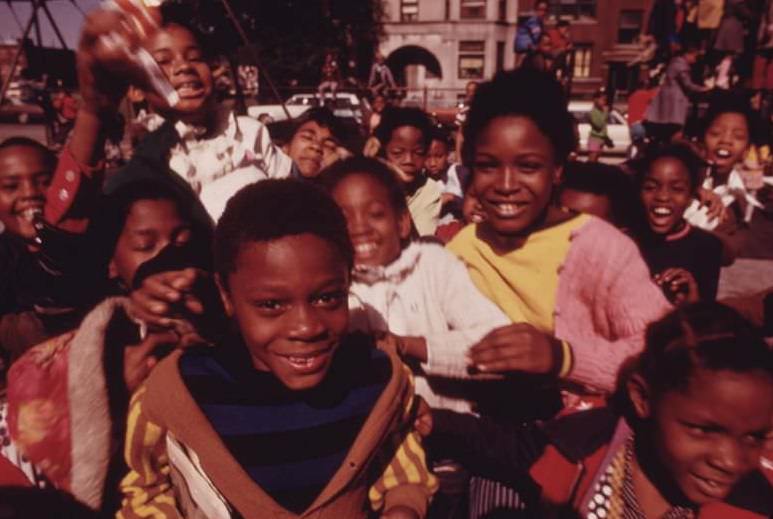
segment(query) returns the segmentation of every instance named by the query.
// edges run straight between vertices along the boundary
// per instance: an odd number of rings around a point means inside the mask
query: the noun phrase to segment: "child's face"
[[[720,173],[727,174],[733,169],[734,165],[742,160],[750,141],[749,131],[745,117],[738,113],[723,113],[714,119],[706,131],[704,138],[704,144],[706,151],[706,159],[715,164]]]
[[[734,485],[744,476],[758,467],[762,449],[773,422],[773,380],[762,371],[742,373],[710,370],[700,368],[691,376],[687,389],[670,391],[651,402],[644,400],[634,391],[629,392],[637,414],[651,423],[652,441],[658,460],[684,495],[694,504],[700,505],[725,499]]]
[[[575,211],[590,214],[611,222],[613,220],[611,203],[608,197],[604,195],[581,191],[569,188],[564,188],[561,193],[559,202],[561,206]]]
[[[424,166],[426,158],[427,150],[423,138],[423,132],[414,126],[401,126],[394,130],[390,139],[385,148],[385,153],[387,160],[399,168],[399,173],[400,181],[408,185],[417,178]]]
[[[384,109],[386,106],[386,99],[382,96],[377,96],[374,100],[372,105],[373,111],[377,113],[381,113]]]
[[[431,178],[439,179],[448,168],[448,146],[445,142],[437,140],[432,140],[425,163],[426,170]]]
[[[36,233],[33,223],[35,216],[42,213],[45,201],[45,195],[53,173],[43,155],[34,148],[27,146],[12,146],[0,150],[0,222],[9,232],[26,240],[31,240],[35,237]]]
[[[317,176],[325,163],[334,162],[337,157],[336,151],[337,144],[329,128],[320,125],[315,121],[308,121],[298,128],[290,142],[285,147],[285,151],[292,159],[303,177],[312,178]]]
[[[560,178],[561,168],[555,164],[553,145],[529,118],[517,116],[502,116],[494,119],[485,127],[476,141],[473,162],[473,190],[477,195],[485,215],[485,225],[497,235],[504,237],[516,237],[528,232],[543,216],[550,203],[553,188]]]
[[[250,242],[243,245],[237,257],[235,271],[219,282],[226,311],[234,320],[249,351],[256,369],[271,372],[287,387],[293,390],[301,390],[315,387],[324,379],[340,340],[348,326],[348,303],[349,273],[347,263],[334,245],[316,235],[303,234],[281,238],[268,242]]]
[[[333,197],[346,216],[348,229],[355,252],[355,264],[366,266],[384,266],[394,261],[401,254],[401,244],[410,234],[410,218],[407,212],[398,213],[390,202],[389,195],[385,187],[367,175],[353,174],[341,181],[332,192]]]
[[[485,218],[485,214],[477,196],[471,188],[468,188],[464,195],[462,206],[462,214],[465,223],[481,223]]]
[[[657,234],[666,234],[676,229],[682,222],[684,212],[692,201],[692,193],[690,176],[686,166],[682,161],[671,157],[663,157],[653,162],[641,185],[640,196],[646,215],[647,221],[652,231]]]
[[[146,47],[165,74],[172,86],[179,95],[181,101],[171,110],[183,120],[197,122],[208,110],[208,105],[212,100],[213,87],[212,72],[201,48],[192,33],[179,25],[170,25],[160,30],[146,42]],[[154,92],[147,92],[147,96],[152,105],[163,112],[169,110],[164,101]]]
[[[190,223],[182,218],[175,203],[170,200],[139,200],[132,205],[117,243],[109,268],[110,278],[118,278],[126,287],[130,287],[137,269],[144,263],[153,258],[165,247],[171,243],[181,245],[189,241],[191,237]]]

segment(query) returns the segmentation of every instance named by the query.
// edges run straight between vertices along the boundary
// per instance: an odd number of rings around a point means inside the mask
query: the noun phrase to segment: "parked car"
[[[605,148],[604,152],[608,154],[623,155],[627,153],[631,145],[631,140],[628,125],[624,115],[617,110],[613,108],[609,113],[607,121],[607,132],[614,145],[613,148]],[[579,145],[580,152],[587,153],[587,143],[590,132],[590,115],[593,105],[592,101],[570,101],[569,106],[569,110],[578,122],[578,129],[580,142]]]
[[[333,112],[335,116],[344,119],[354,119],[360,126],[370,112],[369,103],[364,99],[360,99],[356,94],[345,92],[337,92],[334,100],[327,97],[326,104]],[[293,94],[285,103],[292,119],[299,116],[311,108],[320,106],[319,97],[314,93]],[[267,114],[275,121],[286,120],[287,116],[280,104],[274,105],[257,105],[248,108],[248,115],[258,118],[261,114]]]

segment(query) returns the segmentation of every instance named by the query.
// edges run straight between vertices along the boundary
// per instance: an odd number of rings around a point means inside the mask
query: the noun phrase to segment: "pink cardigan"
[[[608,223],[598,218],[591,218],[587,223],[573,232],[570,237],[572,243],[564,262],[559,269],[559,280],[554,311],[554,335],[572,346],[574,364],[568,378],[586,385],[607,391],[613,389],[619,368],[626,358],[643,350],[645,326],[666,314],[672,308],[660,290],[651,279],[649,271],[633,241]]]

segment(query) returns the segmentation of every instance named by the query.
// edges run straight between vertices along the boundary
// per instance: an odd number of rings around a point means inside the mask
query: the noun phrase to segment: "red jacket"
[[[429,445],[435,454],[456,459],[462,463],[474,474],[504,482],[528,492],[531,484],[546,511],[540,517],[563,517],[562,513],[583,514],[598,476],[605,471],[612,456],[622,448],[632,433],[624,420],[607,408],[599,408],[567,415],[542,425],[528,424],[516,427],[502,427],[488,420],[446,411],[433,411],[433,430]],[[739,482],[724,502],[715,502],[701,507],[697,513],[697,519],[760,519],[773,517],[773,489],[761,471],[755,471]]]

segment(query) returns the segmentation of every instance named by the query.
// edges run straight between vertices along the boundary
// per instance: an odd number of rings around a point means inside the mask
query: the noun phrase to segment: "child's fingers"
[[[186,293],[184,296],[184,304],[186,309],[190,312],[196,315],[204,314],[204,306],[200,299],[192,294]]]
[[[165,279],[169,279],[170,285],[177,290],[187,290],[193,287],[193,286],[197,280],[205,275],[203,271],[193,268],[188,268],[178,271],[172,271],[165,273]]]

